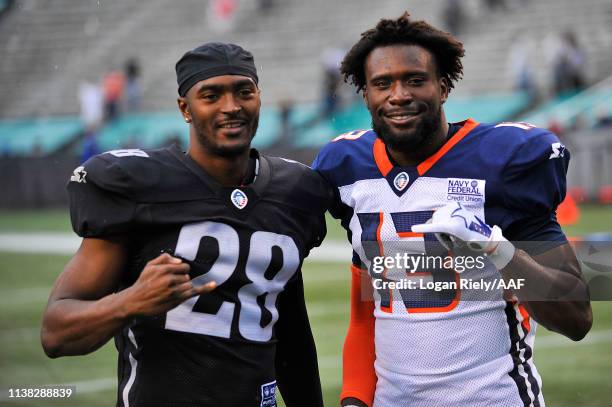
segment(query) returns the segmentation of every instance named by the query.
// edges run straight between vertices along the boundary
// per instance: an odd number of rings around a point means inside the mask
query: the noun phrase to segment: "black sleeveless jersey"
[[[310,250],[321,243],[326,232],[323,214],[333,195],[324,180],[308,167],[289,160],[263,156],[252,150],[250,155],[257,160],[257,174],[252,184],[225,188],[207,174],[188,156],[176,148],[155,150],[116,150],[93,157],[75,171],[68,186],[73,228],[81,237],[129,236],[128,260],[123,276],[122,289],[134,283],[147,262],[164,251],[182,258],[191,265],[190,275],[198,284],[216,280],[217,288],[210,293],[190,299],[163,315],[136,319],[114,338],[119,354],[118,374],[119,381],[117,406],[275,406],[275,356],[280,303],[302,302],[294,309],[303,309],[300,266]],[[282,296],[292,284],[299,285],[299,294],[293,299]]]

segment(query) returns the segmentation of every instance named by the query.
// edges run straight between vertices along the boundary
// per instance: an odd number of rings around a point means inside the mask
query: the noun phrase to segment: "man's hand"
[[[215,281],[202,285],[194,284],[189,275],[190,266],[179,258],[164,253],[147,263],[135,284],[124,290],[124,294],[129,298],[128,305],[130,309],[129,313],[135,316],[151,316],[163,313],[172,309],[189,298],[209,292],[216,288]]]
[[[431,219],[427,223],[412,226],[412,231],[418,233],[434,233],[441,244],[449,250],[460,247],[467,247],[473,251],[485,253],[498,270],[502,269],[512,260],[515,250],[514,246],[504,238],[501,229],[497,226],[491,227],[477,216],[463,207],[457,202],[452,202],[435,211]]]
[[[178,259],[167,254],[163,254],[147,263],[137,281],[131,286],[119,292],[117,290],[122,280],[127,257],[125,237],[109,239],[85,238],[76,254],[72,258],[56,281],[43,316],[41,339],[46,354],[51,357],[89,353],[99,348],[135,317],[145,315],[156,315],[166,312],[191,297],[211,291],[217,286],[213,281],[202,286],[189,279],[189,265]]]

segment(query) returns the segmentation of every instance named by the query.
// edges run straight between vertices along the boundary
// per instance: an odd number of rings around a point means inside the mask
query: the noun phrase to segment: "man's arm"
[[[550,330],[560,333],[575,341],[583,339],[591,328],[593,319],[589,296],[588,287],[582,276],[581,268],[572,248],[569,244],[564,244],[542,254],[531,256],[525,252],[517,249],[510,263],[500,271],[505,281],[524,278],[526,283],[524,287],[514,293],[518,300],[527,310],[531,317]]]
[[[350,299],[351,305],[350,318],[348,330],[345,340],[343,352],[343,384],[340,398],[342,406],[372,406],[377,379],[374,369],[375,354],[374,339],[374,304],[371,298],[362,292],[363,284],[368,284],[369,280],[365,271],[353,265],[351,269],[352,278]]]
[[[41,340],[44,351],[50,357],[84,354],[92,352],[102,346],[118,331],[134,317],[142,315],[155,315],[168,311],[190,297],[210,291],[215,287],[213,283],[197,287],[193,286],[188,275],[189,265],[167,254],[163,254],[147,263],[135,284],[116,294],[126,259],[126,251],[124,243],[121,239],[103,239],[85,238],[77,252],[66,266],[63,272],[58,278],[53,288],[43,316]]]
[[[440,242],[451,251],[456,245],[466,246],[475,251],[485,253],[506,280],[524,279],[526,285],[513,293],[534,319],[549,329],[560,333],[574,340],[580,340],[588,333],[592,324],[592,316],[588,288],[582,277],[580,266],[570,245],[564,243],[542,254],[532,256],[517,248],[503,236],[501,229],[497,226],[490,227],[474,214],[457,203],[451,203],[435,211],[429,223],[413,226],[412,231],[420,233],[434,233]]]
[[[289,283],[286,288],[280,296],[278,306],[279,317],[275,329],[277,341],[275,364],[278,386],[287,407],[322,407],[323,404],[316,349],[309,322],[304,299],[303,284],[300,270],[297,278]]]

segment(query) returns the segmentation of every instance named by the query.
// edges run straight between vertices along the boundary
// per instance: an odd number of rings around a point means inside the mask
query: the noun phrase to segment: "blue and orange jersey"
[[[373,130],[355,131],[339,136],[324,147],[312,164],[336,190],[336,200],[330,212],[343,223],[353,250],[353,265],[366,271],[372,280],[395,281],[406,279],[444,283],[458,282],[460,277],[456,270],[429,268],[410,271],[385,269],[378,277],[373,266],[377,258],[404,253],[415,255],[444,255],[444,250],[433,235],[412,233],[411,226],[426,222],[436,209],[452,201],[459,202],[490,225],[498,225],[509,240],[537,242],[529,248],[536,252],[567,241],[556,219],[556,208],[565,196],[569,153],[553,133],[525,123],[482,124],[469,119],[452,125],[455,130],[437,152],[417,165],[404,167],[393,162],[384,143]],[[375,405],[427,405],[427,400],[438,400],[441,404],[476,405],[484,399],[491,405],[543,405],[540,377],[533,363],[532,348],[537,325],[520,304],[506,301],[501,291],[484,300],[468,300],[468,295],[460,289],[448,289],[437,292],[399,288],[380,288],[374,285],[374,307],[369,309],[375,318],[373,367],[377,376]],[[496,279],[500,273],[488,262],[483,269],[470,275],[475,279]],[[353,350],[358,346],[347,338],[347,342]],[[443,393],[439,389],[455,389]]]

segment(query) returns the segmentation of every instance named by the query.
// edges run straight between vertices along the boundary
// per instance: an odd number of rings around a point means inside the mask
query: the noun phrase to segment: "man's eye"
[[[201,98],[208,101],[213,101],[217,99],[219,97],[215,94],[203,94],[202,93]]]
[[[423,84],[424,83],[424,79],[422,78],[413,78],[409,80],[408,79],[408,84],[412,86],[419,86]]]
[[[385,80],[379,80],[381,81],[376,81],[374,82],[374,86],[378,88],[386,88],[390,86],[390,82]]]
[[[239,95],[242,97],[249,97],[253,95],[255,93],[253,89],[245,88],[246,89],[242,89],[239,91]]]

